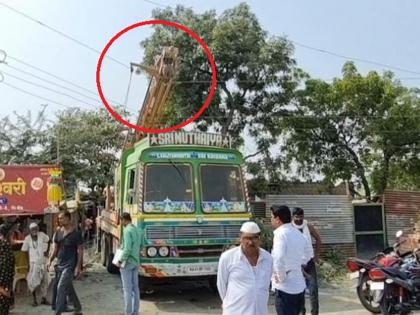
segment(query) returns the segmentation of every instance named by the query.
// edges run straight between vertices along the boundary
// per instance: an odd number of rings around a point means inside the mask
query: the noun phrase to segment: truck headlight
[[[159,256],[164,257],[168,256],[169,254],[169,248],[165,246],[161,247],[160,247],[158,251],[159,255]]]
[[[147,250],[147,255],[150,257],[155,257],[157,255],[157,251],[156,247],[149,247]]]

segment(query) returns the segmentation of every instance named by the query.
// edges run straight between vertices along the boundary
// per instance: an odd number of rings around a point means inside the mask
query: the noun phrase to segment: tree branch
[[[254,153],[246,156],[245,155],[244,160],[246,160],[253,157],[258,155],[262,152],[266,150],[266,148],[263,148]]]
[[[231,93],[224,82],[223,81],[220,85],[222,89],[226,94],[228,99],[227,102],[227,106],[229,109],[229,113],[227,119],[225,123],[222,127],[221,133],[224,135],[226,135],[229,127],[232,122],[235,109],[234,107],[232,94]]]

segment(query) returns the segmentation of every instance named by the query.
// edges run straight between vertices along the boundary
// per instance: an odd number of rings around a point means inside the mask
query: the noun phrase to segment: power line
[[[98,95],[98,93],[86,88],[71,81],[67,80],[52,73],[48,71],[28,63],[22,60],[7,54],[7,58],[9,58],[17,62],[40,72],[58,80],[96,96]],[[45,82],[56,85],[78,94],[96,101],[101,102],[97,99],[93,98],[89,96],[58,84],[43,78],[36,75],[31,72],[20,69],[9,64],[10,63],[2,62],[7,66],[15,70],[20,72],[34,77]],[[115,104],[122,105],[121,102],[111,99],[108,100]],[[124,106],[129,110],[134,112],[139,111],[128,106]]]
[[[96,96],[98,95],[98,93],[88,89],[75,83],[68,80],[62,78],[50,72],[33,65],[26,62],[10,55],[8,53],[7,57],[13,60],[26,66],[36,70],[52,77],[68,84],[73,86],[90,93]],[[119,102],[112,100],[115,103],[119,104],[121,102]]]
[[[67,87],[41,77],[26,71],[10,65],[6,63],[5,64],[6,66],[14,70],[19,72],[33,77],[45,82],[56,86],[74,93],[87,98],[96,102],[100,102],[101,101],[88,95],[82,93],[73,89]]]
[[[7,82],[3,82],[0,84],[8,86],[25,94],[41,99],[48,102],[53,103],[66,108],[72,108],[71,106],[65,105],[61,103],[39,95],[33,93],[18,87],[14,85]]]
[[[399,67],[370,60],[354,57],[347,56],[333,52],[328,50],[315,47],[308,45],[289,39],[292,43],[298,46],[311,50],[330,55],[343,59],[356,61],[358,62],[370,64],[387,68],[403,72],[420,75],[420,72],[410,70]]]
[[[133,72],[131,68],[129,79],[129,80],[126,93],[124,104],[124,106],[126,106],[128,102],[128,99],[131,85],[132,77]]]
[[[0,1],[0,5],[36,23],[56,33],[74,42],[83,47],[96,53],[100,55],[102,52],[77,39],[44,23],[32,17],[27,14],[20,11],[12,7],[1,2]],[[111,56],[105,55],[105,58],[107,58],[124,67],[127,69],[129,69],[128,65]]]
[[[347,60],[351,60],[383,67],[394,70],[408,73],[420,75],[420,72],[406,69],[399,67],[378,62],[361,58],[355,57],[346,56],[332,51],[315,47],[290,39],[288,40],[297,46],[304,48],[333,56]],[[169,5],[164,5],[152,0],[142,0],[160,7],[169,8],[176,9]],[[415,78],[415,80],[420,80],[420,78]]]
[[[165,8],[172,7],[169,5],[164,5],[154,1],[148,0],[144,0],[144,1],[155,5],[158,6]]]
[[[24,79],[4,71],[2,72],[6,74],[6,75],[15,79],[19,80],[23,82],[37,87],[42,88],[54,93],[70,98],[74,100],[82,103],[96,109],[99,107],[94,105],[93,105],[82,100],[65,93],[55,90],[37,83],[27,80]]]

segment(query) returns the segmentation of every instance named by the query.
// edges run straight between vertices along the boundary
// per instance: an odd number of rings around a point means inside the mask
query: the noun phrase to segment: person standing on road
[[[311,315],[319,315],[319,306],[318,287],[316,265],[315,263],[319,263],[319,260],[321,248],[321,238],[319,233],[315,227],[307,222],[304,218],[304,210],[301,208],[293,208],[293,220],[292,225],[296,228],[303,234],[309,243],[310,248],[310,252],[311,258],[304,269],[307,289],[309,293],[310,298],[311,310]],[[303,300],[302,310],[302,314],[306,315],[305,300]],[[315,241],[315,252],[314,252],[312,243],[312,239],[316,240]]]
[[[82,315],[82,307],[79,300],[73,285],[73,278],[80,278],[82,268],[83,246],[83,238],[81,232],[74,227],[71,221],[71,214],[67,210],[59,214],[59,222],[61,227],[57,230],[53,238],[54,246],[53,252],[49,260],[48,270],[56,256],[58,258],[58,262],[55,268],[56,272],[56,277],[55,281],[56,289],[56,298],[53,297],[52,307],[56,315],[60,315],[64,312],[69,312],[66,305],[67,297],[72,301],[75,309],[74,315]]]
[[[123,251],[122,256],[118,262],[118,266],[120,270],[123,288],[125,307],[125,315],[138,315],[140,306],[140,293],[138,279],[138,268],[140,264],[140,251],[141,239],[139,231],[132,223],[131,217],[129,213],[123,213],[121,217],[121,222],[124,228],[123,234],[122,251]]]
[[[47,304],[47,299],[46,299],[49,282],[49,274],[46,265],[46,256],[48,252],[49,244],[49,237],[44,233],[39,231],[38,225],[34,222],[29,225],[30,234],[25,237],[21,250],[24,252],[29,252],[29,272],[27,276],[28,289],[32,292],[34,300],[33,303],[33,307],[38,305],[37,295],[41,296],[41,304]]]
[[[12,300],[13,282],[14,277],[15,273],[15,260],[9,239],[10,239],[9,234],[10,230],[5,224],[1,224],[0,227],[0,315],[7,315],[13,302]]]
[[[304,293],[306,286],[302,268],[306,265],[310,258],[311,253],[309,244],[303,234],[293,227],[291,223],[291,213],[289,208],[285,205],[281,206],[274,205],[270,208],[271,212],[271,222],[274,229],[273,247],[272,251],[274,272],[273,273],[272,287],[275,291],[275,304],[277,315],[298,315],[301,310],[304,299]]]
[[[260,229],[255,222],[245,222],[240,229],[240,246],[234,248],[227,251],[222,254],[219,261],[217,279],[217,286],[222,302],[223,315],[268,315],[268,307],[269,289],[270,281],[273,269],[273,261],[271,255],[266,251],[260,247]]]

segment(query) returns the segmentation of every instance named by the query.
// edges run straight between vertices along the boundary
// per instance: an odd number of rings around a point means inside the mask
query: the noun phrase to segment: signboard
[[[49,172],[57,167],[45,165],[41,166],[23,165],[0,165],[0,215],[38,214],[43,214],[45,209],[48,207],[47,195],[48,187],[48,180],[50,176]]]
[[[197,159],[220,160],[234,161],[237,157],[233,154],[227,153],[217,153],[189,151],[183,152],[166,152],[163,151],[159,152],[150,152],[147,156],[151,159]]]
[[[343,212],[341,204],[337,204],[331,203],[328,205],[327,204],[326,212],[329,213],[341,213]]]
[[[173,132],[170,133],[149,134],[148,138],[150,146],[175,145],[187,145],[208,146],[212,146],[226,148],[231,148],[231,136],[224,136],[220,134],[205,133],[195,132]]]

